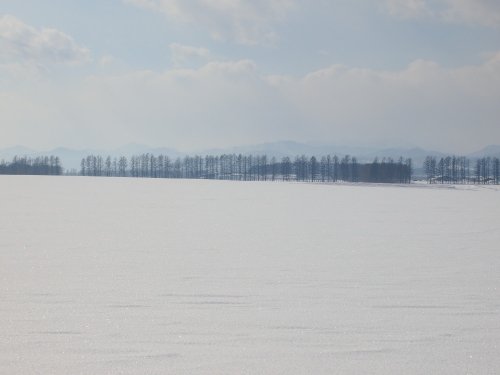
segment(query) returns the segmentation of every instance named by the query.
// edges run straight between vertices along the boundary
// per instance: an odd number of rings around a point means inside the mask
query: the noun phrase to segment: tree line
[[[412,159],[375,158],[372,162],[360,163],[356,157],[329,155],[320,157],[300,155],[293,158],[286,156],[279,159],[273,156],[261,155],[225,154],[200,156],[200,155],[171,158],[169,156],[146,153],[128,158],[124,156],[116,157],[96,155],[89,155],[82,159],[77,174],[84,176],[205,179],[256,181],[272,181],[353,182],[398,183],[411,183],[413,172]],[[500,184],[500,161],[498,157],[487,157],[472,159],[462,156],[449,156],[443,157],[427,156],[424,161],[422,173],[430,184]],[[59,157],[53,155],[36,157],[16,156],[10,162],[0,161],[0,174],[23,175],[63,175],[63,168]]]
[[[43,156],[31,158],[25,156],[23,157],[15,156],[11,162],[0,161],[0,174],[5,175],[61,175],[63,171],[59,157],[55,156]]]
[[[294,181],[335,182],[339,181],[354,182],[410,183],[413,171],[411,159],[400,158],[397,162],[390,158],[380,160],[376,159],[371,163],[359,163],[356,157],[346,155],[341,158],[335,155],[328,155],[320,158],[301,156],[277,158],[273,156],[232,154],[178,157],[173,159],[165,155],[157,156],[147,153],[128,158],[124,156],[117,157],[94,155],[89,155],[81,160],[79,174],[84,176],[163,178],[206,179],[252,181]]]
[[[461,156],[452,156],[442,157],[438,159],[433,156],[426,156],[423,167],[428,183],[455,184],[500,184],[500,159],[496,157],[487,157],[479,158],[471,162],[468,158]]]

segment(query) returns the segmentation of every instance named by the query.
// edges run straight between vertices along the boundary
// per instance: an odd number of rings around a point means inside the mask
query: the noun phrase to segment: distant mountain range
[[[357,147],[322,144],[301,143],[290,141],[277,142],[266,143],[228,148],[212,149],[203,150],[198,152],[186,153],[170,148],[156,148],[134,143],[129,144],[113,150],[88,149],[78,150],[61,147],[45,151],[40,151],[21,146],[0,149],[0,160],[10,160],[15,156],[29,156],[54,155],[59,157],[66,170],[79,169],[81,159],[90,154],[115,157],[122,156],[128,157],[135,155],[146,153],[157,155],[163,154],[173,158],[196,154],[202,155],[231,153],[242,154],[264,154],[278,158],[285,156],[305,155],[310,156],[320,156],[329,154],[341,156],[348,155],[356,156],[360,162],[371,162],[375,157],[381,158],[412,158],[417,169],[422,164],[426,156],[430,155],[438,157],[446,156],[448,154],[416,147],[410,148],[391,148]],[[500,145],[490,145],[478,151],[465,155],[473,159],[487,156],[500,157]]]
[[[499,157],[500,159],[500,145],[490,145],[476,152],[472,153],[468,155],[470,158],[480,158],[489,156],[492,157]]]

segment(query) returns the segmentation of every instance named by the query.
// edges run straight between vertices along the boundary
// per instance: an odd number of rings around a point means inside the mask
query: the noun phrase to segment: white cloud
[[[496,0],[384,0],[386,7],[390,14],[404,18],[431,17],[448,22],[456,23],[475,24],[490,27],[500,27],[500,2]]]
[[[197,69],[174,69],[161,73],[150,71],[131,71],[116,75],[104,73],[62,86],[45,81],[35,82],[32,87],[0,91],[4,103],[0,103],[0,118],[2,123],[16,124],[2,133],[3,141],[13,143],[30,133],[31,139],[76,147],[112,147],[135,141],[155,145],[165,145],[185,149],[219,147],[283,139],[302,140],[320,140],[339,143],[374,142],[411,142],[425,147],[471,151],[487,144],[500,142],[500,106],[500,52],[481,64],[453,69],[447,69],[431,61],[417,60],[402,70],[390,71],[357,68],[336,65],[312,72],[302,77],[268,76],[261,73],[255,63],[249,60],[220,62],[212,61]]]
[[[448,8],[444,11],[443,16],[446,19],[453,22],[462,22],[472,24],[478,24],[491,27],[500,27],[500,2],[496,0],[444,0]]]
[[[278,37],[275,31],[275,26],[286,18],[287,14],[297,6],[297,0],[122,0],[138,6],[163,12],[170,20],[185,22],[202,27],[207,30],[214,39],[223,40],[231,40],[241,44],[266,44],[273,43]]]
[[[116,63],[116,58],[113,56],[108,54],[103,56],[99,59],[99,64],[102,66],[108,66],[112,65]]]
[[[448,149],[451,145],[462,149],[480,147],[491,142],[500,142],[500,128],[497,123],[500,116],[500,108],[497,104],[500,100],[500,53],[480,65],[463,67],[456,69],[445,69],[434,62],[418,60],[409,65],[406,69],[399,71],[384,71],[368,69],[357,69],[337,65],[311,73],[300,79],[273,78],[272,83],[286,96],[290,97],[290,103],[300,110],[316,127],[317,134],[324,138],[347,137],[352,140],[368,138],[375,141],[380,141],[387,138],[401,141],[407,139],[423,146]]]
[[[49,28],[37,29],[24,23],[15,17],[10,15],[5,15],[0,17],[0,62],[6,63],[33,64],[41,65],[50,64],[75,64],[88,62],[90,59],[90,53],[88,49],[80,46],[69,36],[58,30]]]
[[[205,62],[212,58],[211,52],[206,48],[189,46],[176,43],[172,43],[169,47],[170,47],[172,61],[175,67],[179,67],[184,65],[192,61],[200,62]]]
[[[31,64],[11,63],[0,63],[0,83],[4,84],[25,81],[37,80],[40,76],[40,72],[43,68],[39,66]]]
[[[3,93],[9,98],[8,105],[0,104],[0,118],[2,123],[19,124],[3,132],[2,141],[15,143],[15,139],[23,139],[29,126],[32,131],[30,139],[43,145],[60,144],[76,147],[87,147],[91,145],[105,147],[122,145],[133,141],[156,145],[167,145],[186,149],[222,146],[262,141],[288,132],[290,136],[298,135],[289,127],[294,121],[294,113],[260,75],[254,62],[247,60],[239,61],[211,62],[198,69],[175,69],[161,73],[150,71],[133,71],[117,75],[104,74],[88,77],[84,81],[65,83],[64,87],[46,81],[38,82],[29,90],[18,90]],[[28,114],[23,108],[33,108]]]
[[[386,0],[386,6],[388,10],[391,15],[397,16],[405,18],[412,18],[421,16],[430,13],[425,0]]]

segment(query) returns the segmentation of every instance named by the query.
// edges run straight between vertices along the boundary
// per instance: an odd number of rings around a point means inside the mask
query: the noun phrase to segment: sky
[[[495,0],[142,0],[0,0],[0,148],[22,145],[41,150],[57,147],[113,149],[132,142],[189,151],[289,140],[303,142],[390,147],[419,147],[457,153],[471,152],[490,144],[500,144],[500,1]]]

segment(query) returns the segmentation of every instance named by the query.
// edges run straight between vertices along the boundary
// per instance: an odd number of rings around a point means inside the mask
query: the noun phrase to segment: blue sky
[[[59,146],[112,148],[131,142],[189,150],[283,140],[392,146],[413,145],[455,152],[467,152],[500,141],[500,2],[488,0],[382,0],[360,1],[336,0],[166,0],[62,1],[3,0],[0,9],[0,118],[3,133],[0,148],[20,144],[37,148],[49,148]]]

